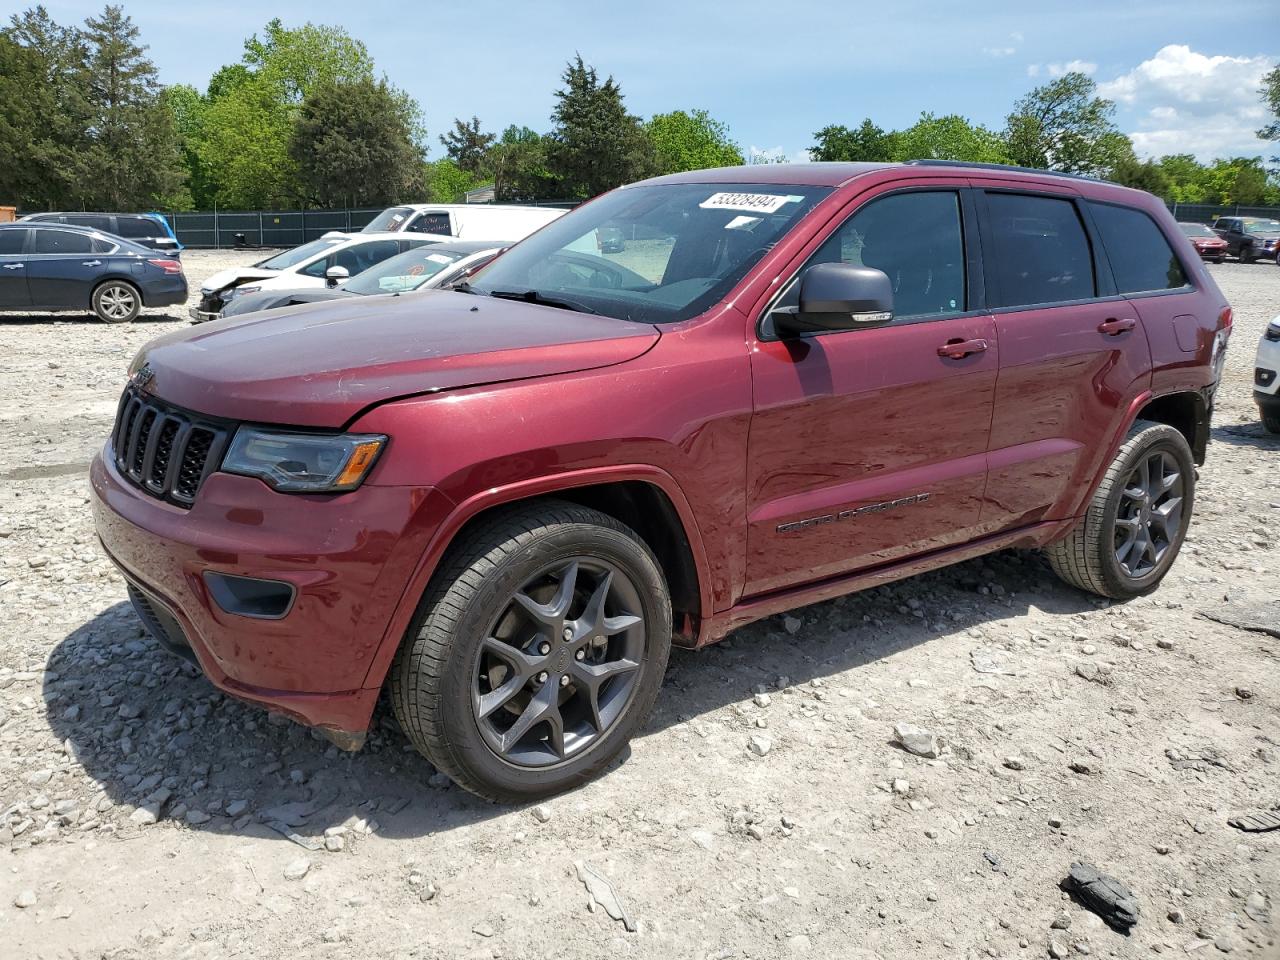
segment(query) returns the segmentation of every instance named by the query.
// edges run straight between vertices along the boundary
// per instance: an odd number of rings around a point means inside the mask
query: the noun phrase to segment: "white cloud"
[[[751,144],[747,150],[747,163],[777,163],[781,162],[796,163],[810,163],[811,157],[808,149],[801,149],[788,152],[784,147],[780,145],[769,148],[762,148]]]
[[[1097,71],[1098,67],[1097,63],[1076,59],[1068,61],[1043,64],[1030,64],[1027,68],[1027,75],[1032,78],[1044,74],[1051,78],[1059,78],[1068,73],[1075,72],[1091,75]]]
[[[1209,56],[1192,50],[1188,45],[1167,45],[1133,69],[1099,85],[1099,94],[1116,101],[1122,111],[1131,114],[1133,130],[1128,131],[1140,156],[1157,156],[1170,153],[1193,153],[1202,160],[1231,155],[1265,155],[1269,146],[1256,138],[1254,131],[1266,122],[1266,113],[1258,94],[1262,76],[1272,66],[1266,57]]]
[[[1023,34],[1019,32],[1014,32],[1009,35],[1009,42],[1001,45],[986,46],[980,49],[983,55],[994,58],[1002,58],[1014,55],[1017,51],[1019,45],[1023,42],[1024,38]]]

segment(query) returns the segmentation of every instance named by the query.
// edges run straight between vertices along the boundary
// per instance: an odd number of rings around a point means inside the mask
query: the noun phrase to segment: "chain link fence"
[[[1176,219],[1181,222],[1193,222],[1210,223],[1220,217],[1254,216],[1280,220],[1280,207],[1272,206],[1257,206],[1222,204],[1195,204],[1166,201],[1166,204]]]

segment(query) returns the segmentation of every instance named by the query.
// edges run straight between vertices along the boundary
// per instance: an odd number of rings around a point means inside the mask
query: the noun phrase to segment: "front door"
[[[0,231],[0,308],[9,309],[31,305],[26,275],[27,267],[26,245],[30,230],[19,228],[8,228]]]
[[[1083,486],[1090,482],[1127,406],[1150,382],[1150,353],[1141,314],[1117,292],[1097,236],[1090,233],[1087,210],[1069,191],[1055,195],[993,190],[977,195],[987,215],[983,221],[985,277],[1002,351],[989,456],[990,474],[983,511],[983,530],[991,532],[1069,516]]]
[[[966,541],[977,527],[986,473],[985,459],[998,365],[998,346],[992,319],[978,308],[970,273],[978,261],[970,207],[959,184],[885,193],[860,204],[803,265],[772,308],[795,306],[804,266],[840,260],[875,267],[889,275],[894,291],[894,317],[889,323],[796,339],[778,340],[767,315],[759,326],[751,354],[755,402],[748,449],[748,547],[746,595],[760,594],[851,572]]]
[[[32,304],[37,307],[54,308],[89,308],[92,289],[106,269],[107,258],[100,254],[93,255],[93,238],[90,234],[42,226],[34,229],[34,243],[26,267]]]

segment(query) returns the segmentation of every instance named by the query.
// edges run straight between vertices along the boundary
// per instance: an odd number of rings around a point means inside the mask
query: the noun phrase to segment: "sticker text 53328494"
[[[722,192],[713,194],[698,205],[704,209],[722,209],[770,214],[775,212],[785,204],[803,198],[786,195]]]

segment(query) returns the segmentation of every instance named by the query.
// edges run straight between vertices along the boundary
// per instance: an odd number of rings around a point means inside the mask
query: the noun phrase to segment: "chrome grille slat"
[[[127,388],[118,409],[117,420],[111,435],[117,469],[124,479],[150,495],[182,507],[190,507],[205,479],[216,470],[236,424],[191,413],[139,392],[132,386]]]

